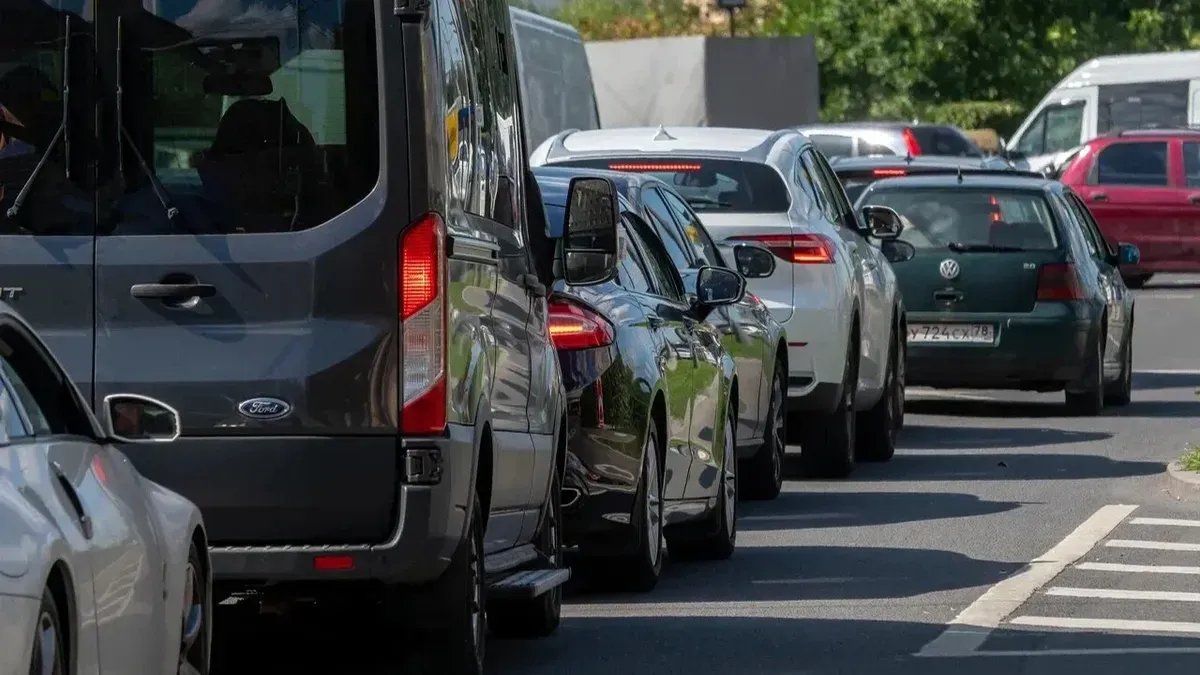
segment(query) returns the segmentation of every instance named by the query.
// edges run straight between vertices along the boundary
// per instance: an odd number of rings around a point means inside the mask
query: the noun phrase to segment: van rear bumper
[[[377,581],[388,583],[417,584],[435,580],[445,570],[465,531],[475,465],[473,427],[450,424],[446,438],[408,439],[385,438],[391,444],[394,469],[386,474],[395,489],[388,516],[390,527],[378,543],[316,544],[274,542],[222,543],[216,535],[210,552],[215,580],[249,586],[282,582]],[[431,452],[440,456],[441,479],[434,484],[414,484],[407,482],[404,468],[410,455],[419,455],[428,463]],[[327,501],[332,511],[338,511],[338,500],[356,498],[351,494],[318,495]],[[330,453],[347,452],[344,439],[325,438]],[[289,469],[280,466],[276,480],[287,482]],[[361,475],[362,485],[373,485],[380,477]],[[324,558],[333,568],[318,569],[317,560]],[[345,529],[353,529],[359,524],[346,522]]]

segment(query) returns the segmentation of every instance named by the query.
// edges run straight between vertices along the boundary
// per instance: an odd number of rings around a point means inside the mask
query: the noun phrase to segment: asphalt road
[[[489,641],[487,662],[492,673],[546,674],[851,673],[1125,673],[1151,669],[1156,675],[1193,674],[1200,659],[1200,495],[1170,489],[1163,467],[1200,436],[1200,277],[1171,277],[1137,293],[1134,403],[1096,418],[1066,418],[1060,394],[913,391],[900,451],[890,464],[861,465],[848,481],[790,481],[776,502],[742,504],[737,553],[726,563],[669,564],[659,588],[647,595],[600,594],[577,588],[570,593],[559,632],[545,641]],[[351,665],[378,637],[351,615],[329,624],[258,633],[244,661],[301,672],[321,662],[320,672],[389,672],[377,666]]]

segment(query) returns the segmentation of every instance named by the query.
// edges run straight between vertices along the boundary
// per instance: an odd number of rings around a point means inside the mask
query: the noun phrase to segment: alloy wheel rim
[[[470,548],[471,552],[469,562],[469,566],[472,583],[470,617],[472,633],[475,642],[473,646],[477,655],[483,640],[483,624],[484,620],[483,607],[482,579],[478,551],[473,540]]]
[[[657,458],[653,443],[648,441],[645,451],[647,464],[646,519],[647,542],[651,566],[657,565],[661,554],[661,498],[658,475]]]
[[[772,450],[772,473],[775,484],[781,483],[783,470],[783,458],[785,451],[782,382],[776,377],[773,394],[773,400],[774,418],[772,422],[773,445]]]
[[[203,672],[203,663],[196,662],[204,658],[201,649],[199,654],[195,648],[197,642],[203,634],[205,626],[204,603],[204,592],[196,567],[189,561],[185,570],[184,604],[182,611],[181,637],[179,661],[179,672],[183,675]]]
[[[724,502],[723,506],[726,523],[726,534],[731,538],[733,537],[736,515],[736,474],[732,460],[734,444],[733,432],[731,426],[731,422],[727,422],[723,463],[724,479],[723,483],[724,497]]]
[[[37,633],[35,640],[34,661],[39,667],[33,671],[39,675],[56,675],[61,672],[58,659],[59,652],[58,647],[58,631],[53,616],[48,612],[44,611],[39,615]]]

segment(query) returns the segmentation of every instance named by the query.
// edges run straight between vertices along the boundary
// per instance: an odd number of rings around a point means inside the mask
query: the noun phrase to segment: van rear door
[[[89,114],[94,92],[91,74],[94,64],[92,25],[76,14],[54,10],[42,2],[0,4],[0,301],[8,302],[32,324],[85,395],[91,392],[93,350],[93,269],[95,218],[95,195],[89,169],[96,154],[87,140],[95,128]]]
[[[114,159],[96,244],[95,404],[108,394],[131,391],[157,397],[180,410],[184,436],[169,449],[135,446],[129,453],[143,474],[185,494],[202,508],[213,544],[329,544],[382,542],[392,531],[398,476],[395,398],[397,359],[396,241],[409,216],[404,176],[380,173],[379,91],[401,96],[403,81],[379,82],[373,0],[225,2],[186,0],[142,8],[142,2],[97,3],[97,27],[103,52],[99,68],[112,106],[104,150]],[[392,133],[404,134],[402,115],[393,115]],[[397,155],[389,165],[407,167],[407,157]],[[403,145],[392,142],[386,152],[403,153]],[[405,107],[388,99],[390,110]]]

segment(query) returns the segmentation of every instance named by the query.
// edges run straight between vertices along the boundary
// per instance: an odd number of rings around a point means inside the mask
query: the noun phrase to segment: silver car
[[[198,507],[179,495],[142,477],[118,448],[121,443],[166,444],[179,435],[178,413],[158,401],[127,393],[106,396],[99,423],[59,364],[31,329],[6,305],[0,302],[0,673],[162,673],[201,674],[209,672],[211,633],[211,575],[204,528]]]

